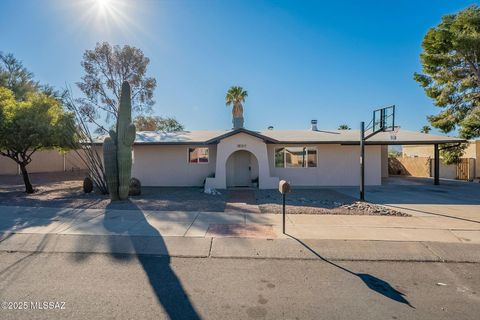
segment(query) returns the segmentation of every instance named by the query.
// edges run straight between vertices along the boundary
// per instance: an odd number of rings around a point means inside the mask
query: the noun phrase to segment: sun
[[[95,0],[96,5],[98,10],[102,12],[104,12],[112,9],[112,6],[114,1],[110,0]]]
[[[124,29],[130,24],[131,20],[130,14],[132,10],[131,2],[127,0],[84,0],[84,14],[93,24],[97,30],[102,30],[104,31],[116,29]]]
[[[143,9],[144,5],[144,1],[138,0],[68,0],[70,1],[57,0],[64,4],[72,16],[71,22],[75,23],[78,27],[77,33],[81,36],[86,29],[99,38],[107,38],[112,35],[116,34],[120,34],[124,35],[129,34],[135,34],[139,32],[144,32],[143,25],[144,20],[137,18],[140,16],[145,17],[145,12]]]

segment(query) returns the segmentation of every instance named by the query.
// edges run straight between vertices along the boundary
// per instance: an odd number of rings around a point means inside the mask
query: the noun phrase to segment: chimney
[[[318,131],[317,126],[317,120],[311,120],[311,130],[314,131]]]

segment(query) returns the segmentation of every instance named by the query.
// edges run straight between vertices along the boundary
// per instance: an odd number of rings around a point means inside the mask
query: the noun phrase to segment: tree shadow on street
[[[399,291],[392,287],[389,283],[370,274],[360,273],[356,273],[329,260],[323,257],[310,247],[302,241],[292,235],[285,233],[290,237],[298,242],[308,250],[320,259],[325,262],[348,273],[357,277],[361,279],[365,284],[368,288],[388,298],[393,300],[407,305],[410,307],[415,309],[405,297],[405,294]]]

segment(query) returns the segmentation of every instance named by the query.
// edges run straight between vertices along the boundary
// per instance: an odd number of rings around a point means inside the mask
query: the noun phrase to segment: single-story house
[[[186,131],[169,133],[163,132],[138,132],[134,143],[132,175],[140,180],[143,186],[201,186],[205,184],[206,188],[224,189],[230,187],[257,187],[263,189],[277,188],[279,180],[283,179],[288,181],[294,186],[314,187],[319,186],[358,186],[360,179],[360,153],[359,140],[360,134],[358,130],[318,130],[314,121],[310,130],[277,130],[272,128],[261,131],[254,131],[243,128],[221,131]],[[402,145],[409,144],[438,146],[438,144],[464,141],[456,138],[400,130],[395,134],[388,132],[382,132],[366,140],[365,173],[365,184],[370,185],[380,185],[382,177],[388,175],[388,145]]]

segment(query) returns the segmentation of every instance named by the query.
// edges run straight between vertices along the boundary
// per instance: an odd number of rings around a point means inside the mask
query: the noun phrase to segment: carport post
[[[365,123],[362,121],[360,125],[360,201],[364,201],[365,199],[365,194],[364,190],[365,184],[365,171],[364,164],[365,148],[364,143],[365,145]]]
[[[438,144],[434,144],[434,185],[439,185],[440,165],[439,153],[439,149]]]

